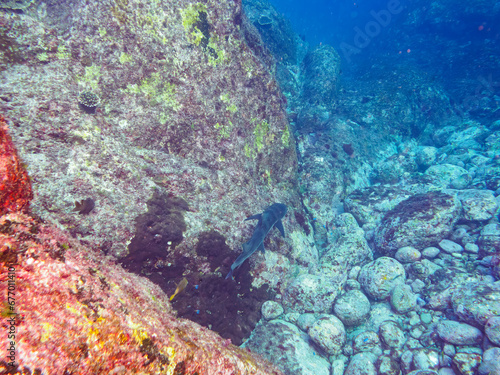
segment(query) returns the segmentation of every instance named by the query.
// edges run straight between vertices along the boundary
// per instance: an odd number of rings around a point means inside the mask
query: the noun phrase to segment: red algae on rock
[[[2,214],[13,211],[23,210],[27,208],[32,197],[32,193],[27,172],[21,167],[21,163],[18,158],[15,147],[10,136],[7,132],[8,128],[6,123],[4,117],[0,115],[0,214]]]
[[[176,318],[167,297],[160,288],[144,278],[130,273],[103,256],[85,247],[62,230],[38,221],[22,211],[27,205],[31,193],[29,183],[8,184],[4,182],[4,186],[10,186],[12,196],[24,197],[26,204],[9,206],[9,212],[0,217],[0,284],[2,327],[13,335],[9,342],[4,337],[3,346],[10,345],[10,351],[3,349],[0,355],[0,373],[75,374],[207,374],[281,374],[275,367],[245,350],[232,345],[215,333],[190,321]],[[0,160],[2,167],[9,160],[18,167],[18,172],[22,177],[26,175],[19,164],[15,150],[8,154],[2,153]],[[2,141],[10,139],[2,136]]]

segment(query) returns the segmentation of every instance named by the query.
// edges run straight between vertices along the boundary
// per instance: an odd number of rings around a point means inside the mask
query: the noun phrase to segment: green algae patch
[[[143,79],[139,84],[128,85],[126,91],[127,93],[139,95],[144,95],[152,106],[159,105],[175,110],[176,111],[181,107],[176,98],[175,91],[175,85],[165,81],[159,72],[155,72],[148,78]]]

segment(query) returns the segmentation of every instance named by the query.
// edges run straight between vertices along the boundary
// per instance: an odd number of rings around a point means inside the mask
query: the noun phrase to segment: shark
[[[232,279],[234,270],[238,267],[255,252],[258,250],[265,252],[264,245],[264,239],[273,227],[275,227],[279,230],[283,237],[285,237],[284,229],[281,220],[285,215],[287,211],[287,206],[280,203],[274,203],[267,208],[260,214],[253,215],[245,219],[245,221],[252,220],[259,220],[250,239],[250,240],[242,245],[243,251],[231,266],[231,269],[225,279]]]

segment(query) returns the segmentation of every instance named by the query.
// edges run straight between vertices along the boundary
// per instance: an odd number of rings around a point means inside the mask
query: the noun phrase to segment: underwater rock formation
[[[10,331],[14,336],[11,340],[12,358],[5,358],[6,350],[1,353],[0,366],[2,371],[52,374],[77,373],[82,375],[101,373],[127,374],[136,373],[152,374],[165,373],[188,374],[281,374],[279,370],[246,350],[238,348],[215,333],[190,321],[177,318],[166,296],[159,287],[142,277],[129,273],[100,253],[86,247],[66,232],[23,213],[22,205],[0,217],[0,293],[3,300],[9,290],[9,304],[2,304],[2,316],[12,320]],[[22,198],[30,195],[30,184],[13,184],[9,193]],[[7,163],[20,166],[16,153],[0,154],[0,165]],[[11,146],[9,137],[0,137],[0,150]],[[9,197],[1,196],[0,204],[5,207]],[[8,181],[15,182],[16,175],[11,175]],[[20,167],[19,173],[22,177],[26,172]]]

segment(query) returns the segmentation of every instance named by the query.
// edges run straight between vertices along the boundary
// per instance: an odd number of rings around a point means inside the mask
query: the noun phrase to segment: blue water
[[[479,2],[459,1],[449,1],[435,2],[418,0],[414,1],[401,0],[337,1],[315,0],[306,1],[296,0],[271,0],[270,2],[291,24],[295,32],[312,47],[321,44],[329,44],[337,50],[342,58],[342,71],[346,77],[364,74],[375,66],[389,73],[395,65],[405,65],[424,70],[437,84],[442,84],[454,100],[461,102],[472,96],[476,97],[482,93],[499,95],[500,85],[500,2],[492,1]]]

